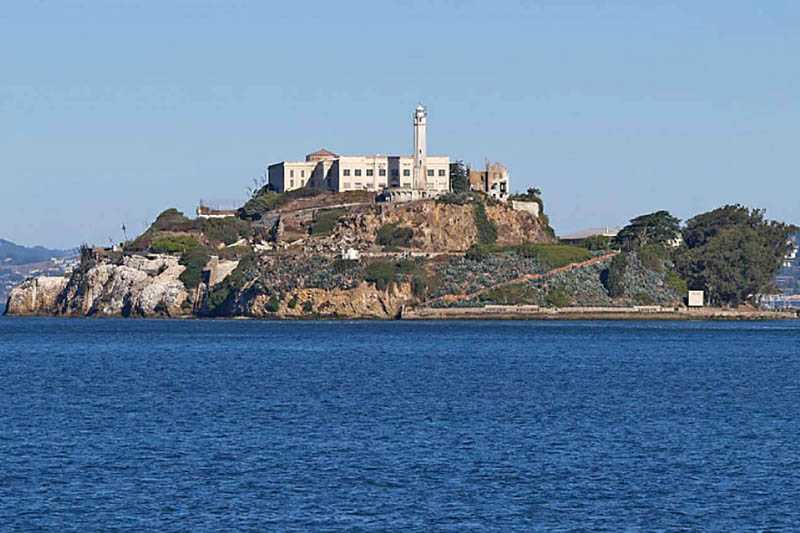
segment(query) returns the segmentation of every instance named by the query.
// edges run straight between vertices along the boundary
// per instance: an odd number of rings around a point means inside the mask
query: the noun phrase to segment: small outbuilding
[[[689,290],[688,293],[688,307],[704,307],[704,291],[700,290]]]

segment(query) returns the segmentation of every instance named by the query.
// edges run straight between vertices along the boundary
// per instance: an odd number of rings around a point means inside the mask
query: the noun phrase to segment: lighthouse
[[[413,189],[420,190],[427,190],[427,167],[426,163],[427,155],[426,137],[427,119],[427,111],[423,105],[419,104],[415,110],[413,121],[414,127],[414,150]]]

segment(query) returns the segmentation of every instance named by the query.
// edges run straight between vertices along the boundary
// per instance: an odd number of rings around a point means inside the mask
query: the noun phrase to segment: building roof
[[[312,159],[333,158],[338,158],[338,155],[326,149],[322,148],[318,150],[307,155],[306,159]]]
[[[579,240],[588,238],[594,236],[615,237],[619,230],[615,228],[604,227],[606,228],[594,228],[586,229],[567,235],[562,236],[559,238],[566,240]]]

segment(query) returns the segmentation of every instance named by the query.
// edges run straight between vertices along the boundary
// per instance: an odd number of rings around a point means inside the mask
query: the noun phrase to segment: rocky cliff
[[[186,268],[178,263],[178,258],[169,256],[125,256],[119,264],[104,262],[79,267],[67,278],[42,277],[30,279],[12,290],[8,300],[6,312],[12,315],[116,316],[183,316],[191,313],[191,305],[187,305],[189,298],[189,292],[178,277]]]
[[[342,220],[335,229],[333,239],[352,243],[360,248],[374,244],[380,228],[388,224],[394,224],[413,229],[413,249],[425,252],[463,252],[478,241],[478,229],[475,218],[475,206],[470,203],[461,205],[431,201],[394,205],[379,205],[362,211]],[[545,223],[531,213],[515,210],[504,204],[485,206],[486,217],[497,229],[497,245],[512,245],[528,242],[545,243],[554,241]]]

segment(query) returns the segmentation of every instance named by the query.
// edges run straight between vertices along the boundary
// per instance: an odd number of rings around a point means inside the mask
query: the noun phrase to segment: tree
[[[462,160],[460,160],[450,164],[450,191],[457,193],[469,192],[469,169]]]
[[[667,246],[680,236],[680,220],[673,216],[667,211],[662,210],[656,212],[639,216],[630,220],[630,223],[619,232],[616,238],[616,243],[624,250],[634,250],[652,244]]]
[[[705,290],[709,300],[714,304],[735,306],[752,299],[756,294],[768,291],[788,249],[788,238],[795,228],[779,222],[765,220],[763,210],[749,208],[739,205],[727,205],[721,208],[699,215],[689,220],[683,232],[684,245],[675,254],[676,267],[687,281],[690,289]]]

